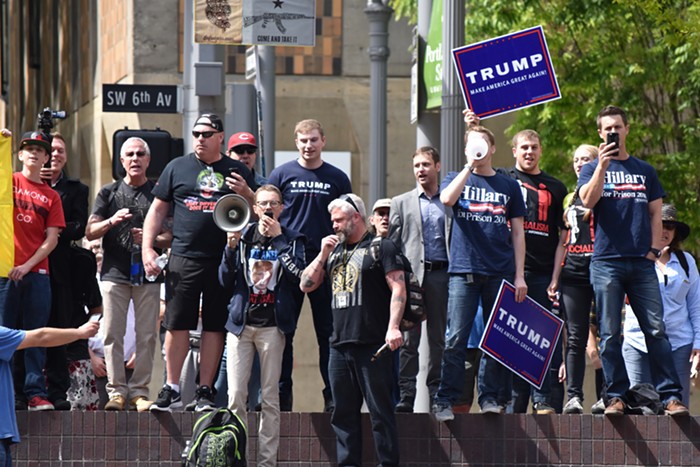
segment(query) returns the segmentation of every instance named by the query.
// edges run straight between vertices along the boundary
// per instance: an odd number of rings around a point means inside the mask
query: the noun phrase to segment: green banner
[[[433,0],[429,30],[426,41],[426,45],[423,60],[423,80],[427,95],[425,109],[439,108],[441,105],[442,83],[442,26],[443,0]]]

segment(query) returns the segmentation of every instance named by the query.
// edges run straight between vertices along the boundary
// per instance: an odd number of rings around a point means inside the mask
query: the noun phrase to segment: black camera
[[[54,126],[53,120],[56,118],[61,119],[66,119],[66,111],[54,110],[46,106],[38,115],[38,119],[37,126],[39,130],[47,136],[49,141],[51,140],[51,131]],[[51,152],[49,152],[49,158],[44,167],[49,168],[51,167]]]

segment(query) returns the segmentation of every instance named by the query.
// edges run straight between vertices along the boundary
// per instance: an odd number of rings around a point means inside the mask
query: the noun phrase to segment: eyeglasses
[[[200,138],[200,136],[205,139],[207,139],[211,137],[216,133],[218,132],[214,131],[206,131],[202,132],[196,131],[192,131],[192,136],[196,139]]]
[[[387,209],[388,210],[377,210],[374,212],[375,216],[382,217],[389,217],[390,213],[391,212]]]
[[[146,153],[145,151],[133,151],[131,152],[126,152],[124,155],[124,157],[139,157],[143,157],[147,154]]]
[[[258,207],[265,208],[269,206],[270,207],[275,208],[283,204],[279,201],[273,200],[269,201],[257,201],[256,204]]]
[[[249,154],[255,154],[257,150],[257,148],[253,147],[235,147],[230,150],[234,152],[239,155],[246,153]]]

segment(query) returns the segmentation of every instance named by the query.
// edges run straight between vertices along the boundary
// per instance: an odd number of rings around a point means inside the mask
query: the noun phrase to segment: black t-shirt
[[[559,229],[564,228],[563,217],[563,205],[567,192],[565,185],[557,179],[544,172],[534,175],[521,172],[514,167],[508,170],[508,174],[519,183],[526,207],[527,212],[524,221],[524,227],[526,242],[526,253],[525,268],[526,272],[530,272],[551,274],[554,266],[555,254],[559,240]]]
[[[194,153],[189,154],[172,160],[164,169],[153,191],[154,195],[161,200],[173,203],[173,239],[171,248],[172,254],[190,258],[219,258],[225,246],[226,234],[215,225],[212,214],[217,201],[223,196],[232,192],[225,183],[225,178],[236,168],[252,190],[256,190],[257,186],[251,172],[240,162],[224,156],[213,164],[207,164],[196,157]]]
[[[329,258],[326,269],[331,281],[332,291],[333,333],[330,341],[331,345],[336,346],[349,343],[382,345],[384,343],[390,315],[390,304],[391,292],[386,281],[386,273],[403,269],[398,255],[399,250],[391,240],[383,239],[380,245],[378,264],[373,267],[373,261],[369,248],[373,235],[367,234],[359,243],[352,245],[340,244],[334,249]]]
[[[572,204],[566,211],[566,217],[569,228],[566,232],[566,254],[561,274],[561,281],[588,284],[590,283],[590,275],[589,268],[594,249],[594,226],[593,211],[584,208],[580,199],[577,195]]]
[[[104,253],[101,274],[101,279],[119,283],[130,283],[130,265],[133,240],[131,233],[131,228],[142,228],[145,217],[154,197],[152,191],[155,184],[149,180],[144,184],[138,187],[132,187],[121,180],[105,186],[100,190],[94,203],[93,214],[105,219],[109,218],[120,209],[129,208],[132,218],[113,226],[103,237],[103,247]]]
[[[275,311],[275,290],[281,269],[281,265],[278,256],[279,252],[271,245],[272,238],[263,236],[255,227],[251,247],[247,250],[248,256],[247,264],[249,268],[245,273],[250,287],[248,312],[246,318],[246,324],[256,327],[269,327],[276,326]]]

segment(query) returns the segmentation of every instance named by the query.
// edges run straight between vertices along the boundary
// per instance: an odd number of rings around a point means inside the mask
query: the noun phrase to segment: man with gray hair
[[[328,207],[334,232],[321,240],[321,251],[302,273],[300,288],[305,294],[321,286],[327,273],[332,285],[333,332],[330,340],[329,373],[330,385],[335,406],[330,420],[337,437],[337,460],[339,465],[363,465],[362,449],[361,408],[364,399],[369,410],[376,453],[379,465],[399,465],[399,455],[393,396],[393,359],[383,354],[385,350],[396,350],[403,343],[399,327],[406,301],[404,270],[399,258],[399,251],[393,242],[385,238],[377,239],[367,231],[365,205],[357,195],[345,194],[331,202]]]
[[[162,275],[152,282],[143,280],[143,268],[140,262],[144,218],[153,200],[152,190],[155,184],[145,176],[151,159],[149,145],[142,138],[132,137],[124,142],[120,150],[120,161],[126,173],[123,179],[104,186],[99,192],[86,228],[87,240],[103,239],[104,256],[101,271],[101,286],[104,310],[103,324],[105,358],[108,379],[107,390],[109,398],[104,410],[125,410],[129,400],[131,409],[148,410],[149,385],[151,377],[156,336],[156,323],[159,310],[159,294]],[[132,300],[135,313],[136,349],[134,358],[124,358],[124,339],[128,308]],[[161,233],[157,245],[163,248],[168,246],[170,235]],[[126,366],[134,370],[127,382]]]

